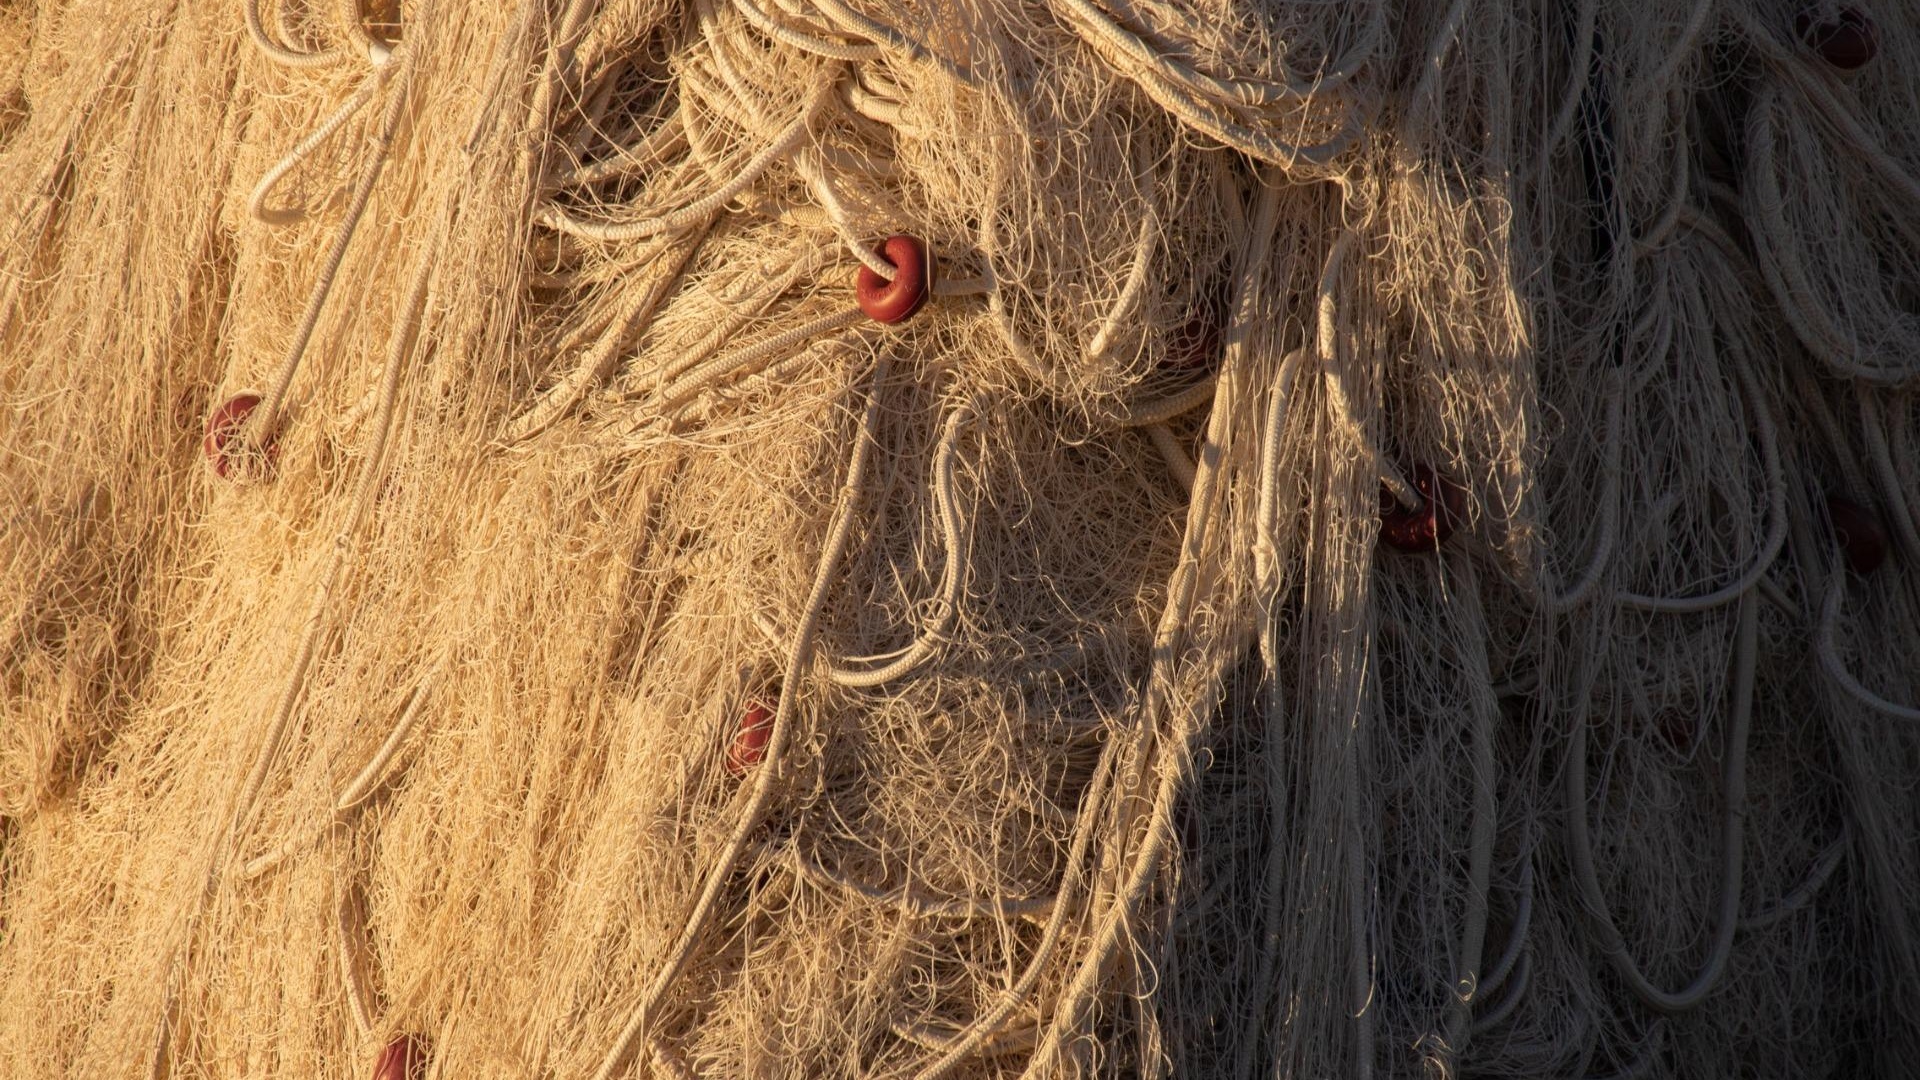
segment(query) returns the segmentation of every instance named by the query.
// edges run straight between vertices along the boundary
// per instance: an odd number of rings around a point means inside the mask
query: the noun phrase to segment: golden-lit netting
[[[1920,1057],[1920,8],[1794,0],[931,0],[0,0],[0,1076],[85,1078],[1148,1077],[1897,1077]]]

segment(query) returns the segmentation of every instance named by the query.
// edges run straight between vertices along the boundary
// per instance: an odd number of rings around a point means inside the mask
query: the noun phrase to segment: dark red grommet
[[[1222,345],[1219,322],[1206,307],[1198,307],[1170,338],[1164,366],[1172,370],[1185,371],[1199,370],[1212,367],[1220,356]]]
[[[1415,490],[1421,497],[1421,506],[1411,509],[1403,506],[1383,484],[1380,499],[1380,541],[1396,549],[1408,552],[1426,552],[1435,550],[1449,538],[1458,524],[1466,519],[1466,492],[1424,464],[1414,466],[1412,481]]]
[[[1827,501],[1828,517],[1847,564],[1855,572],[1863,575],[1871,573],[1885,561],[1889,548],[1887,533],[1875,515],[1864,507],[1840,496],[1828,496]]]
[[[1666,709],[1661,711],[1653,721],[1653,728],[1659,738],[1670,750],[1682,756],[1690,754],[1695,743],[1697,728],[1697,717],[1680,710]]]
[[[425,1041],[411,1034],[402,1034],[394,1037],[381,1049],[375,1060],[372,1073],[372,1080],[423,1080],[427,1072],[429,1054]]]
[[[1226,322],[1229,299],[1224,281],[1216,281],[1202,290],[1202,295],[1187,308],[1187,317],[1167,340],[1167,350],[1161,362],[1162,367],[1176,371],[1190,371],[1213,368],[1223,352],[1223,328]]]
[[[774,712],[758,701],[750,702],[742,717],[729,745],[726,761],[727,772],[737,778],[744,777],[749,770],[764,759],[773,728]]]
[[[928,295],[932,269],[924,245],[914,237],[898,234],[887,238],[876,252],[896,269],[895,276],[890,283],[868,266],[861,266],[856,279],[856,300],[861,311],[881,324],[895,324],[905,321],[923,305]]]
[[[1802,41],[1835,68],[1848,71],[1857,70],[1873,60],[1877,53],[1877,32],[1872,20],[1859,9],[1850,7],[1842,9],[1829,19],[1821,19],[1812,7],[1802,11],[1795,18],[1795,31]]]
[[[222,479],[235,479],[243,464],[243,455],[237,441],[249,417],[262,400],[256,392],[242,392],[223,403],[208,416],[203,439],[203,452],[210,469]],[[267,465],[271,464],[275,442],[269,436],[258,450]]]

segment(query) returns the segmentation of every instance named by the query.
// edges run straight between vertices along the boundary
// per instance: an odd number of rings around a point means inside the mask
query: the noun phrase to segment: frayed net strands
[[[1037,0],[882,6],[866,0],[249,0],[231,5],[37,0],[0,9],[0,709],[0,1075],[227,1077],[1235,1076],[1903,1076],[1920,1047],[1920,588],[1919,248],[1920,26],[1896,5],[1790,0],[1277,3]]]

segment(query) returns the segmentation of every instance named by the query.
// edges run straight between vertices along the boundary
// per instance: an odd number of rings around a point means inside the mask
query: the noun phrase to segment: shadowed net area
[[[1920,12],[1907,0],[1261,0],[0,0],[0,1076],[138,1080],[721,1077],[1851,1078],[1907,1076],[1920,1050]]]

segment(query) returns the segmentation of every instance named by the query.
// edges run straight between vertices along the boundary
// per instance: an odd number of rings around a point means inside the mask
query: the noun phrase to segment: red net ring
[[[1666,708],[1659,711],[1651,721],[1651,728],[1656,737],[1672,752],[1682,757],[1690,756],[1696,743],[1698,724],[1696,716],[1681,709]]]
[[[931,267],[924,245],[914,237],[898,233],[887,238],[875,252],[896,269],[891,283],[865,264],[859,269],[856,281],[856,301],[862,312],[877,322],[884,324],[895,324],[905,321],[925,303],[930,287]]]
[[[373,1080],[425,1080],[429,1055],[425,1042],[412,1034],[402,1034],[391,1039],[380,1051],[375,1059],[372,1075]]]
[[[1813,9],[1803,10],[1795,19],[1796,32],[1803,42],[1831,66],[1844,71],[1857,70],[1873,60],[1877,54],[1877,32],[1872,20],[1857,8],[1842,8],[1830,19],[1820,19]]]
[[[764,759],[773,728],[774,712],[761,703],[756,701],[750,703],[743,715],[729,745],[726,760],[726,770],[733,777],[740,778]]]
[[[243,449],[237,442],[250,416],[262,401],[259,394],[248,391],[237,394],[216,408],[207,418],[202,447],[209,468],[221,479],[236,479],[236,471],[248,455],[239,452]],[[275,442],[269,436],[256,452],[264,458],[267,465],[271,465]]]
[[[1224,331],[1227,321],[1230,298],[1225,280],[1216,280],[1202,290],[1202,295],[1187,307],[1185,321],[1167,338],[1167,351],[1162,360],[1162,367],[1176,371],[1191,371],[1215,368],[1224,350]]]
[[[1427,552],[1437,550],[1466,518],[1466,494],[1464,490],[1422,463],[1413,468],[1412,484],[1422,500],[1418,507],[1408,508],[1401,505],[1390,490],[1383,485],[1380,498],[1380,541],[1397,550],[1411,552]]]
[[[1222,352],[1222,336],[1220,323],[1206,307],[1197,307],[1185,322],[1170,337],[1164,367],[1179,371],[1190,371],[1212,368]]]
[[[1854,572],[1863,575],[1870,574],[1885,562],[1889,549],[1888,535],[1876,516],[1864,507],[1840,496],[1829,496],[1826,502],[1829,521],[1848,565]]]

